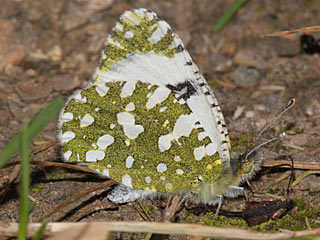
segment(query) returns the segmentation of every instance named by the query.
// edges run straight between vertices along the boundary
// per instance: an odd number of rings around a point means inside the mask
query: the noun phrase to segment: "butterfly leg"
[[[216,221],[221,207],[223,200],[223,195],[220,195],[218,196],[219,200],[218,204],[214,218],[214,224],[216,227]]]
[[[225,193],[224,196],[234,198],[241,195],[245,195],[247,199],[246,193],[243,187],[236,186],[232,185],[229,185],[227,188]]]

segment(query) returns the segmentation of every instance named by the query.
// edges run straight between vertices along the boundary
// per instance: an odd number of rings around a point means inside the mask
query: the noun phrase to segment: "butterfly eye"
[[[245,173],[249,173],[251,171],[252,167],[252,163],[250,160],[249,162],[247,158],[243,164],[243,169]]]

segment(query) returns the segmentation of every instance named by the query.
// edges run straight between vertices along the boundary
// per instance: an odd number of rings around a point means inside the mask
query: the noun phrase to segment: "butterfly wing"
[[[100,63],[89,86],[71,96],[59,119],[59,138],[63,148],[63,156],[66,161],[81,162],[107,176],[115,179],[132,188],[161,192],[182,191],[199,185],[202,181],[213,182],[220,176],[223,164],[230,164],[230,144],[222,114],[216,99],[179,38],[165,21],[157,17],[156,13],[143,9],[125,11],[107,39]]]

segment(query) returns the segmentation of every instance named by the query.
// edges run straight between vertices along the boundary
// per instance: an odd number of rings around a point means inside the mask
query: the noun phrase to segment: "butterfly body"
[[[216,204],[220,196],[235,197],[243,193],[243,188],[238,187],[240,183],[251,178],[260,167],[261,159],[233,161],[230,157],[230,142],[223,116],[217,101],[208,85],[189,55],[179,37],[173,32],[168,24],[154,13],[145,9],[135,9],[124,13],[107,39],[102,55],[101,62],[88,86],[72,95],[60,115],[59,122],[59,139],[62,146],[63,157],[66,161],[83,163],[103,175],[117,180],[124,185],[110,196],[117,202],[131,201],[139,197],[166,196],[172,194],[190,195],[194,201],[212,204]],[[250,165],[247,172],[244,164]],[[127,192],[130,196],[124,198]]]

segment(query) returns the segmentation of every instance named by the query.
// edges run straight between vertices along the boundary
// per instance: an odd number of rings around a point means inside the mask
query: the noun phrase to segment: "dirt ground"
[[[295,161],[312,162],[320,162],[320,54],[308,55],[301,52],[299,40],[301,35],[295,35],[284,38],[267,38],[262,35],[277,31],[288,30],[319,24],[320,2],[316,0],[299,0],[285,1],[271,0],[249,1],[220,33],[212,32],[212,26],[234,0],[169,1],[75,0],[0,0],[0,150],[4,147],[23,125],[56,96],[62,96],[65,100],[74,90],[85,87],[97,65],[104,41],[120,15],[127,9],[143,7],[154,11],[169,23],[181,38],[193,59],[213,89],[222,109],[232,141],[237,145],[241,140],[250,141],[259,131],[279,110],[283,108],[292,96],[296,99],[296,106],[288,112],[259,139],[259,143],[278,135],[285,130],[288,135],[277,143],[270,144],[258,150],[269,160],[285,155],[291,156]],[[102,181],[96,176],[58,168],[32,167],[31,200],[36,204],[30,218],[34,221],[67,198]],[[320,217],[320,174],[308,176],[293,188],[290,194],[290,199],[297,199],[313,210],[309,220],[319,225]],[[270,193],[283,198],[289,179],[278,180],[290,170],[279,168],[264,168],[252,183],[253,192]],[[130,220],[142,220],[134,204],[120,205],[118,210],[97,210],[73,220],[83,221]],[[6,186],[7,190],[0,200],[0,220],[18,222],[18,187],[19,183],[18,178],[13,184]],[[50,217],[49,221],[68,221],[72,215],[91,204],[100,203],[107,203],[106,193],[101,191],[95,196],[89,195]],[[50,124],[32,143],[32,149],[56,140],[56,121]],[[59,145],[54,145],[32,156],[32,160],[41,161],[60,161]],[[222,207],[227,210],[242,210],[244,205],[244,197],[233,200],[227,199]],[[159,220],[162,212],[148,200],[143,202],[153,221]],[[189,213],[182,209],[177,222],[194,222],[209,223],[202,217],[185,216]],[[1,182],[5,183],[14,168],[0,170]],[[260,196],[260,200],[275,199],[265,194]],[[295,170],[295,177],[301,175],[305,171]],[[305,222],[301,220],[301,229],[307,228]],[[114,238],[123,238],[121,234]],[[298,211],[296,206],[292,211]],[[320,35],[315,33],[317,39]]]

